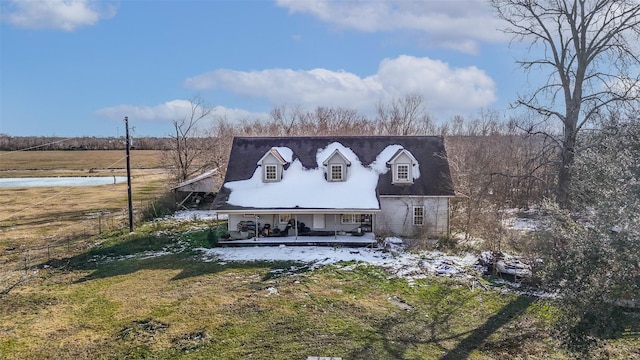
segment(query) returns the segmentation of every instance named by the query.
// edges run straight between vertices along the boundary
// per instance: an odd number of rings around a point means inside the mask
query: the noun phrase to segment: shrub
[[[217,229],[212,229],[210,228],[207,233],[207,242],[210,248],[211,247],[216,247],[218,244],[220,236],[219,235]]]

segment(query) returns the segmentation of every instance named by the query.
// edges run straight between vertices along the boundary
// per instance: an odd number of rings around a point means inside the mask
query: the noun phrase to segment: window
[[[269,181],[273,181],[277,180],[277,165],[265,165],[265,180]]]
[[[341,223],[344,224],[359,224],[361,221],[361,215],[359,214],[342,214],[341,217]]]
[[[396,153],[387,163],[390,167],[392,171],[392,183],[401,186],[410,185],[414,183],[414,179],[420,176],[417,160],[415,158],[410,152],[405,149],[400,149]]]
[[[407,164],[398,164],[396,168],[396,180],[399,182],[408,182],[409,180],[409,165]]]
[[[282,224],[287,224],[292,218],[291,214],[279,214],[279,223]]]
[[[424,207],[420,206],[414,206],[413,209],[413,225],[420,226],[424,225]]]
[[[342,181],[343,179],[343,166],[340,164],[334,164],[330,165],[330,180],[333,181]]]

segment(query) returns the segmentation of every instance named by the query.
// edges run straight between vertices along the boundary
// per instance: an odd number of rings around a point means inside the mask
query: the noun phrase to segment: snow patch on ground
[[[294,266],[289,269],[272,269],[273,274],[279,276],[296,274],[302,269],[314,269],[329,265],[338,266],[344,271],[350,271],[364,264],[371,265],[381,268],[391,276],[406,279],[409,285],[414,286],[416,280],[437,276],[456,279],[467,282],[469,286],[485,289],[494,288],[539,297],[550,297],[554,295],[532,290],[518,282],[497,278],[489,282],[482,279],[483,275],[488,273],[487,263],[490,255],[486,252],[479,255],[468,253],[460,256],[450,255],[437,251],[410,252],[395,238],[387,238],[384,248],[353,248],[308,246],[244,247],[201,249],[204,261],[214,261],[224,265],[230,262],[281,261],[290,261],[304,263],[301,267]],[[521,265],[518,258],[503,254],[501,261],[508,266],[515,264]],[[522,264],[513,275],[531,275],[528,266]],[[278,294],[266,288],[267,296]]]
[[[486,288],[486,284],[478,280],[488,272],[488,264],[492,264],[493,252],[483,252],[479,254],[448,255],[439,251],[424,251],[416,252],[408,251],[402,239],[397,237],[387,237],[380,247],[373,248],[367,247],[355,248],[320,246],[254,246],[250,244],[245,247],[224,247],[201,249],[203,261],[217,262],[222,265],[233,262],[255,262],[259,261],[274,262],[292,261],[306,264],[301,267],[293,267],[289,269],[273,269],[274,274],[280,275],[295,274],[301,269],[313,269],[328,265],[337,265],[346,271],[365,263],[376,266],[395,276],[407,279],[411,286],[414,280],[435,276],[469,280],[473,284]],[[500,261],[496,266],[507,274],[520,278],[531,276],[531,267],[516,257],[500,253]],[[171,219],[188,221],[193,219],[216,220],[216,211],[198,210],[186,210],[177,212],[170,217]],[[493,280],[494,286],[504,285],[512,290],[520,288],[521,283],[504,280]],[[153,254],[138,254],[137,257],[144,257],[165,255],[164,250]],[[535,293],[528,290],[524,293],[534,296],[550,296],[547,294]],[[355,264],[339,264],[343,262],[355,262]],[[526,229],[537,229],[533,225]]]
[[[182,221],[201,220],[217,220],[215,219],[224,220],[228,220],[228,214],[217,214],[216,211],[210,210],[181,210],[183,211],[178,211],[168,217],[168,219],[178,220]]]
[[[390,251],[379,248],[346,248],[302,246],[254,247],[241,247],[202,249],[205,261],[233,262],[276,261],[295,261],[309,264],[311,269],[327,265],[332,265],[342,262],[359,262],[377,266],[396,276],[408,279],[421,279],[430,276],[442,276],[460,278],[467,278],[479,275],[482,269],[474,266],[478,261],[478,257],[470,254],[463,256],[452,256],[436,251],[420,253],[412,253],[404,251],[397,243],[398,238],[391,238],[388,246],[394,247]]]
[[[503,212],[504,215],[503,226],[508,229],[518,231],[534,231],[542,229],[543,217],[539,210],[533,209],[526,210],[510,209]]]

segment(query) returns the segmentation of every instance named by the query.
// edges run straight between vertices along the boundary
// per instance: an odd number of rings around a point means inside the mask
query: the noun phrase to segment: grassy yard
[[[52,268],[39,270],[36,278],[5,296],[0,316],[0,350],[5,358],[104,358],[303,359],[309,356],[340,356],[346,359],[410,359],[503,356],[507,354],[563,354],[554,350],[554,341],[539,330],[545,327],[550,307],[531,298],[492,291],[472,291],[466,285],[441,279],[424,280],[410,287],[405,280],[390,277],[381,270],[367,265],[347,264],[310,271],[295,271],[275,277],[273,269],[305,268],[300,263],[237,263],[221,265],[216,262],[205,262],[190,248],[184,232],[169,233],[166,229],[159,235],[117,235],[99,248],[55,262]],[[162,251],[158,256],[138,255],[144,251]]]
[[[547,359],[571,359],[585,356],[565,350],[550,331],[558,310],[553,302],[508,292],[471,287],[468,281],[434,277],[410,283],[371,265],[348,262],[311,270],[304,264],[293,262],[231,262],[205,261],[199,248],[207,243],[208,229],[216,224],[203,222],[154,222],[141,226],[133,235],[118,231],[103,235],[102,244],[82,253],[37,265],[29,270],[31,279],[0,298],[0,358],[15,359],[121,359],[304,359],[308,356],[338,356],[344,359]],[[631,313],[627,327],[614,339],[603,339],[597,357],[626,359],[638,356],[638,314]]]

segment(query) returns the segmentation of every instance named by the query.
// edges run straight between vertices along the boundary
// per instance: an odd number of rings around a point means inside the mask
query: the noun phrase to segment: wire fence
[[[120,229],[127,228],[127,214],[123,212],[111,213],[100,212],[91,215],[87,220],[82,221],[81,227],[75,226],[73,231],[67,229],[64,235],[60,236],[51,235],[46,238],[46,244],[35,246],[21,246],[18,248],[11,248],[5,249],[6,261],[4,262],[15,270],[21,270],[28,271],[35,268],[47,268],[60,261],[82,253],[95,246],[100,242],[101,235],[107,232]]]

